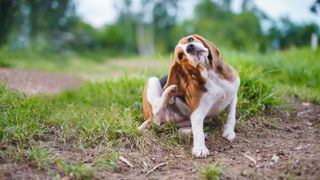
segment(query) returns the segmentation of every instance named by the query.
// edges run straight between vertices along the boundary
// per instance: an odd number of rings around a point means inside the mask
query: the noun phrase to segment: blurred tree
[[[313,23],[309,24],[301,25],[294,24],[291,20],[287,18],[283,18],[282,20],[283,30],[281,40],[281,45],[283,48],[288,47],[294,45],[300,47],[304,45],[308,45],[310,40],[310,37],[312,33],[318,33],[319,30],[317,25]]]
[[[253,2],[250,0],[243,0],[241,4],[241,7],[242,11],[246,11],[249,10],[250,6],[249,8],[250,5],[249,4]]]
[[[265,38],[262,32],[259,19],[256,15],[251,12],[247,11],[245,11],[240,14],[235,16],[234,23],[233,33],[234,37],[229,39],[232,43],[233,47],[237,48],[252,49],[263,50],[265,47]]]
[[[153,53],[155,48],[159,52],[171,52],[179,38],[187,34],[198,33],[208,38],[216,43],[220,46],[230,47],[243,50],[266,50],[268,44],[280,43],[280,48],[285,48],[292,45],[301,46],[307,45],[310,38],[310,33],[315,32],[319,35],[319,27],[315,24],[306,24],[302,25],[296,24],[289,20],[283,19],[280,26],[274,23],[271,29],[266,33],[262,32],[261,22],[266,20],[270,22],[274,22],[270,18],[254,4],[254,0],[242,0],[241,5],[242,11],[238,13],[233,12],[231,8],[235,1],[231,0],[199,0],[194,10],[195,16],[191,19],[186,20],[182,22],[177,21],[181,0],[136,0],[133,4],[133,0],[115,0],[113,1],[118,12],[118,18],[114,24],[108,25],[101,29],[96,29],[81,20],[76,14],[75,9],[74,0],[0,0],[0,46],[9,41],[9,48],[20,48],[29,47],[41,49],[53,49],[58,50],[62,48],[70,48],[76,50],[82,50],[86,49],[93,50],[101,48],[117,52],[121,51],[130,53],[149,54]],[[319,0],[316,0],[311,10],[316,12],[319,5]]]
[[[176,18],[178,11],[178,5],[179,1],[177,0],[165,0],[161,1],[155,1],[154,4],[152,12],[152,16],[153,20],[152,22],[154,35],[155,35],[155,42],[158,46],[158,48],[160,48],[165,51],[169,51],[173,50],[176,43],[176,40],[172,38],[170,33],[173,29],[177,22],[176,23]]]
[[[223,10],[229,12],[231,11],[231,8],[232,0],[220,0]]]
[[[0,19],[1,27],[0,44],[4,42],[8,38],[10,34],[14,36],[10,40],[11,44],[17,44],[22,38],[24,44],[30,44],[24,41],[30,41],[35,42],[31,45],[34,47],[37,47],[50,44],[50,48],[56,44],[59,45],[58,41],[64,41],[65,35],[63,34],[70,29],[70,24],[74,24],[73,20],[79,20],[71,17],[75,17],[75,8],[72,0],[19,0],[21,1],[13,0],[0,0]],[[23,46],[15,45],[12,47],[25,47]],[[36,40],[42,39],[41,43]]]
[[[131,52],[137,52],[136,43],[136,35],[135,37],[136,31],[136,14],[133,12],[132,7],[132,0],[122,0],[118,1],[115,1],[115,6],[118,11],[119,11],[119,15],[116,23],[121,29],[122,30],[118,32],[118,34],[123,33],[122,36],[126,38],[122,39],[124,40],[124,46],[122,50],[124,51]],[[110,29],[106,28],[107,32],[109,30],[114,30],[112,29],[117,27],[111,27]],[[121,39],[118,40],[122,41]]]
[[[65,26],[68,26],[68,20],[67,22],[69,16],[75,15],[75,8],[72,0],[25,0],[26,5],[30,7],[31,11],[29,16],[29,20],[31,25],[31,31],[30,36],[31,34],[32,39],[36,39],[39,36],[44,36],[48,39],[55,39],[58,37],[53,35],[59,33],[63,30],[66,30]]]
[[[62,41],[58,41],[58,43],[61,42],[60,47],[65,48],[70,48],[74,50],[82,51],[87,50],[94,50],[99,48],[101,44],[100,44],[98,31],[90,25],[84,22],[78,17],[69,17],[68,24],[62,28],[66,28],[63,31],[68,33],[64,33],[64,40]]]
[[[115,5],[119,12],[119,17],[115,25],[122,27],[125,38],[125,49],[143,54],[153,53],[154,46],[156,46],[159,51],[163,51],[167,52],[172,50],[176,42],[172,37],[171,31],[176,25],[176,18],[178,6],[179,1],[175,0],[142,0],[135,2],[140,5],[139,10],[133,9],[131,0],[123,0],[121,1],[115,1]]]
[[[128,44],[125,34],[124,30],[121,26],[114,24],[116,25],[110,25],[106,26],[104,30],[103,29],[101,33],[99,33],[99,41],[102,46],[102,47],[111,49],[112,48],[114,50],[124,51],[123,47],[127,42]]]
[[[315,0],[315,1],[311,7],[310,8],[311,12],[316,13],[318,13],[318,8],[320,8],[320,0]]]
[[[17,14],[17,11],[19,7],[19,1],[15,0],[0,0],[0,47],[6,43],[11,29],[14,23],[14,20]]]
[[[295,46],[300,47],[309,45],[310,41],[310,37],[312,33],[320,34],[318,25],[314,23],[302,24],[301,25],[297,24],[296,24],[289,19],[289,18],[286,17],[281,19],[281,23],[279,28],[275,23],[270,29],[268,33],[268,36],[272,39],[278,39],[280,43],[280,47],[283,48],[287,48],[291,46]]]
[[[238,49],[258,49],[262,50],[266,48],[266,38],[265,38],[260,25],[260,20],[258,16],[253,12],[248,10],[244,11],[239,14],[232,12],[229,8],[225,8],[226,6],[230,6],[231,1],[225,2],[228,5],[222,4],[220,5],[210,0],[201,0],[197,5],[195,9],[196,18],[194,26],[195,26],[195,32],[202,34],[212,40],[216,43],[221,45],[226,46],[232,47]],[[250,5],[251,9],[255,6]],[[249,3],[248,1],[244,3]]]

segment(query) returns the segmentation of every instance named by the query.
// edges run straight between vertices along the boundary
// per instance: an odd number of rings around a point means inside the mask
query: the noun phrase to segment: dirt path
[[[29,70],[19,70],[4,68],[0,68],[0,84],[6,83],[9,88],[26,93],[31,95],[38,94],[53,94],[59,92],[63,90],[77,88],[81,84],[81,80],[77,78],[64,75],[48,73],[46,72],[33,71]]]

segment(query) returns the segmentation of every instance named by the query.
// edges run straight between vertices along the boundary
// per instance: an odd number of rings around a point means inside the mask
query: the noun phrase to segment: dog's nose
[[[192,52],[195,48],[196,47],[192,44],[189,44],[186,49],[187,53],[188,53]]]

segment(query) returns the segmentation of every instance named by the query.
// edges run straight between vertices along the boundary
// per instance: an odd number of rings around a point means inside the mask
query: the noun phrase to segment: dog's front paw
[[[222,136],[230,142],[231,142],[235,139],[236,135],[234,131],[235,130],[233,130],[226,128],[226,130],[225,128]]]
[[[204,146],[202,147],[194,146],[192,150],[192,154],[197,157],[207,157],[209,154],[209,150]]]

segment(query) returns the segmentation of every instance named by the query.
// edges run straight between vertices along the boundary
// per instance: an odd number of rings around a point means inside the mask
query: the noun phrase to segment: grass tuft
[[[223,175],[225,171],[225,167],[221,166],[219,162],[217,162],[212,165],[210,165],[206,167],[202,167],[198,165],[197,164],[196,168],[200,173],[202,179],[211,180],[220,180],[221,176],[223,176]]]
[[[56,160],[56,163],[58,167],[64,171],[67,176],[77,179],[92,179],[94,175],[95,171],[96,170],[92,167],[79,161],[74,165],[70,164],[60,160]]]
[[[50,151],[46,148],[40,146],[33,148],[26,149],[27,159],[39,169],[43,168],[49,165],[52,161],[49,157],[49,155]]]
[[[118,167],[118,165],[116,161],[117,161],[119,157],[119,153],[112,151],[114,152],[107,153],[101,156],[97,159],[94,162],[94,163],[98,168],[103,170],[104,169],[110,170],[113,171]]]

